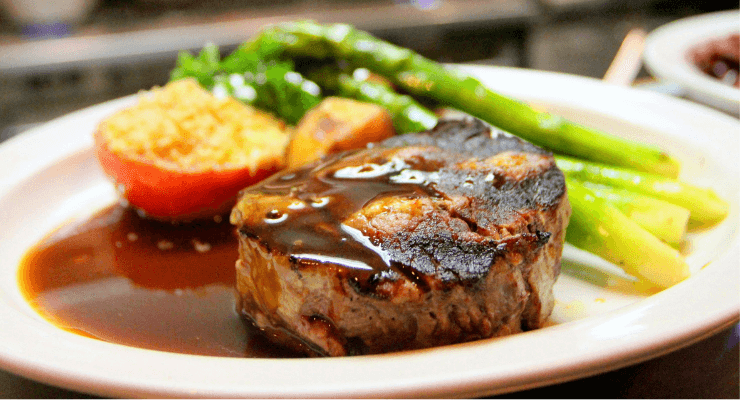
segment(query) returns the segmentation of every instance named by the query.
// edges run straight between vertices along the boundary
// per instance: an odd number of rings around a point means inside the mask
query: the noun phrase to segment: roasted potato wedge
[[[296,167],[312,161],[330,153],[364,147],[368,143],[380,141],[395,134],[390,113],[380,106],[351,99],[334,97],[328,97],[304,116],[297,126],[286,151],[286,163],[288,167]]]

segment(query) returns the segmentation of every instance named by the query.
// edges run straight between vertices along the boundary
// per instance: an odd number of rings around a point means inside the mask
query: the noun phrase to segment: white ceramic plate
[[[620,286],[607,287],[563,273],[555,288],[557,302],[551,326],[535,331],[498,339],[425,350],[374,356],[316,359],[238,359],[183,355],[132,348],[81,337],[58,329],[37,315],[24,300],[16,284],[17,265],[24,251],[65,220],[106,206],[115,199],[114,191],[99,169],[91,151],[93,128],[102,117],[131,102],[131,98],[114,101],[71,114],[0,145],[0,368],[49,384],[105,396],[128,397],[242,397],[366,396],[375,397],[467,397],[496,394],[551,384],[610,370],[655,357],[711,335],[737,321],[740,310],[738,216],[738,121],[714,110],[658,94],[605,85],[599,81],[549,73],[499,68],[467,67],[492,88],[558,110],[572,118],[621,135],[663,145],[683,160],[685,180],[712,187],[731,203],[732,215],[718,227],[691,234],[686,255],[695,276],[669,289],[649,297]],[[569,248],[566,258],[595,265],[599,262]]]
[[[695,100],[730,113],[736,116],[740,113],[740,89],[722,83],[704,73],[689,60],[688,53],[694,46],[699,45],[713,39],[722,39],[732,33],[740,32],[740,11],[727,11],[701,15],[678,20],[660,27],[649,34],[646,40],[643,56],[646,68],[656,77],[671,83],[677,84],[684,89],[688,97]]]

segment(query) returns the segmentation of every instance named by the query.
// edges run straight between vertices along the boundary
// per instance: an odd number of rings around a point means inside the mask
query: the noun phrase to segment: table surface
[[[740,325],[734,325],[717,334],[664,356],[614,371],[565,383],[508,394],[501,397],[512,398],[713,398],[740,398],[740,379],[738,371],[740,364],[740,349],[738,345]],[[5,371],[0,371],[0,398],[88,398],[93,396],[86,394],[67,390],[32,381]]]

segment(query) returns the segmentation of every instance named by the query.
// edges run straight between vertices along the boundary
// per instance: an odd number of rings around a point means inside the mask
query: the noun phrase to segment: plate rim
[[[309,390],[292,386],[283,389],[266,387],[251,392],[238,385],[204,388],[185,382],[178,388],[172,388],[165,383],[139,378],[112,379],[106,372],[94,370],[95,364],[87,365],[82,370],[67,372],[68,365],[59,364],[62,360],[28,360],[29,354],[10,347],[0,339],[0,367],[30,378],[69,389],[109,396],[129,397],[133,395],[147,397],[235,397],[246,395],[257,397],[294,396],[342,397],[349,396],[393,397],[418,396],[474,396],[510,392],[564,381],[603,372],[638,362],[685,346],[740,320],[740,295],[723,306],[708,310],[703,319],[692,316],[694,324],[680,332],[653,332],[649,340],[635,344],[634,335],[615,339],[608,352],[597,355],[584,353],[584,358],[569,361],[559,365],[552,364],[526,376],[504,369],[504,374],[491,379],[491,366],[484,364],[482,368],[440,377],[433,383],[427,377],[391,380],[381,387],[369,387],[366,382],[356,380],[333,387],[315,387]],[[422,362],[447,361],[453,356],[478,354],[482,351],[487,356],[494,356],[504,347],[512,343],[534,343],[553,334],[560,340],[568,339],[568,330],[579,329],[590,331],[602,329],[617,316],[630,315],[669,303],[669,309],[679,312],[677,302],[686,291],[688,281],[619,310],[562,325],[499,339],[419,351],[341,359],[281,360],[259,360],[258,364],[266,367],[268,371],[284,371],[310,364],[323,368],[329,364],[353,373],[372,366],[374,374],[382,372],[382,368],[395,364],[415,366]],[[66,346],[121,357],[127,362],[144,358],[160,362],[172,360],[182,364],[171,373],[181,372],[196,359],[206,366],[232,366],[251,363],[243,360],[184,355],[132,348],[85,338],[56,329]],[[716,118],[730,124],[735,121],[725,114],[683,101],[632,89],[610,87],[595,80],[562,74],[500,67],[468,67],[471,72],[502,74],[527,78],[537,76],[580,85],[593,86],[614,93],[650,100],[659,100],[679,110],[690,110],[703,118]],[[69,122],[104,109],[131,101],[130,96],[76,112],[46,124],[0,145],[0,161],[12,149],[21,148],[43,139],[54,124]],[[28,323],[26,333],[33,335],[34,328],[44,329],[45,323],[25,315],[9,314],[0,289],[0,315]],[[736,239],[717,261],[728,265],[740,255],[740,240]],[[0,202],[14,181],[23,181],[23,174],[11,174],[10,179],[0,179]],[[710,269],[690,279],[709,279],[715,275],[716,269]],[[737,289],[737,280],[723,283],[725,290]],[[92,143],[92,139],[75,144],[83,147]],[[74,143],[60,152],[75,151]],[[7,332],[0,331],[0,338],[7,338]],[[638,316],[632,323],[643,322]],[[490,388],[493,381],[499,386]],[[53,162],[47,160],[43,166]]]

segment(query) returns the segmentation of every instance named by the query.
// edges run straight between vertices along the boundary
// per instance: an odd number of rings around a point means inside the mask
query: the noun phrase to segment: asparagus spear
[[[570,178],[569,182],[576,180],[602,184],[618,188],[626,189],[654,197],[685,208],[690,211],[690,219],[701,224],[711,224],[719,222],[729,214],[729,205],[712,190],[691,185],[676,179],[672,179],[653,174],[638,172],[623,168],[618,168],[557,155],[556,159],[558,167]]]
[[[577,181],[568,181],[568,196],[572,209],[572,213],[566,233],[566,241],[579,248],[589,251],[622,268],[628,273],[664,288],[669,287],[681,281],[689,276],[688,265],[677,250],[664,243],[623,214],[605,200],[595,196],[593,192]]]
[[[451,69],[404,48],[382,41],[365,32],[344,24],[321,25],[311,21],[299,21],[274,25],[267,28],[254,38],[242,44],[229,58],[237,59],[246,53],[260,51],[263,56],[277,58],[285,55],[342,59],[357,67],[363,67],[387,77],[413,95],[429,97],[477,117],[534,143],[550,149],[556,152],[673,177],[677,177],[680,167],[679,161],[659,149],[606,134],[568,121],[555,115],[537,111],[525,104],[492,91],[474,78],[455,69]]]
[[[662,200],[631,191],[588,182],[579,182],[591,190],[595,196],[605,200],[620,211],[627,217],[663,241],[675,247],[679,245],[686,232],[690,213],[687,209]],[[572,178],[567,180],[569,186],[573,184]]]
[[[229,63],[219,62],[218,50],[213,45],[207,45],[197,58],[186,52],[180,53],[176,67],[171,73],[171,80],[193,77],[204,87],[219,95],[230,95],[242,101],[274,113],[290,124],[296,124],[305,113],[321,101],[321,92],[319,86],[294,71],[293,64],[287,61],[264,60],[257,53],[245,54],[237,59],[231,58]]]
[[[355,77],[331,68],[322,68],[308,75],[323,88],[336,92],[341,96],[381,105],[391,113],[395,130],[399,134],[424,131],[435,126],[437,122],[437,116],[431,111],[417,102],[411,96],[398,94],[391,88],[381,83],[360,79],[355,79]]]

